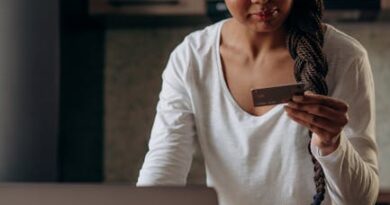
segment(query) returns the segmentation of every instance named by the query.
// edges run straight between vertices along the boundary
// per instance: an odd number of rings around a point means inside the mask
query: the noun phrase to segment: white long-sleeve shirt
[[[172,185],[184,185],[191,165],[194,149],[194,143],[199,143],[206,164],[207,185],[217,190],[220,205],[272,205],[276,204],[309,205],[315,192],[313,167],[307,147],[309,142],[308,129],[298,124],[289,118],[283,108],[284,104],[279,104],[263,115],[253,116],[242,109],[233,98],[224,79],[219,51],[221,28],[225,20],[188,35],[185,39],[172,53],[162,76],[163,82],[147,154],[137,182],[137,186]],[[325,42],[323,50],[328,59],[329,71],[326,80],[328,84],[330,96],[346,101],[349,105],[349,122],[342,132],[340,145],[337,150],[326,156],[320,156],[317,146],[311,145],[312,152],[324,169],[327,185],[324,205],[333,204],[369,205],[375,202],[379,187],[377,161],[377,149],[375,137],[375,118],[374,85],[370,65],[366,51],[356,40],[330,25],[325,34]]]

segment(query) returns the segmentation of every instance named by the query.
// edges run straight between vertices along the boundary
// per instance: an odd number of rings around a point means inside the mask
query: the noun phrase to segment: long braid
[[[326,95],[328,94],[328,88],[325,80],[328,70],[327,62],[322,50],[324,42],[324,32],[321,23],[323,7],[323,3],[322,0],[295,0],[291,13],[286,23],[288,31],[287,45],[291,56],[295,60],[294,73],[296,80],[305,84],[305,90],[309,90],[319,94]],[[312,205],[320,205],[324,199],[326,182],[325,176],[322,168],[320,164],[312,154],[310,148],[310,141],[308,147],[308,148],[314,168],[314,179],[316,190],[316,194],[314,195]],[[312,136],[312,132],[309,132],[310,140]]]

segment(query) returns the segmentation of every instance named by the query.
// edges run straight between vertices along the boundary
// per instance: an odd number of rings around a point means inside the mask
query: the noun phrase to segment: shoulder
[[[324,49],[325,54],[330,58],[329,60],[343,59],[343,61],[354,61],[360,58],[364,58],[367,54],[367,52],[363,45],[359,41],[353,37],[338,29],[331,25],[327,24],[327,29],[325,34]]]
[[[325,35],[324,48],[324,53],[326,56],[328,63],[329,70],[327,78],[328,85],[331,92],[336,92],[335,95],[338,89],[351,89],[357,86],[359,78],[370,78],[371,74],[371,67],[369,62],[367,50],[365,48],[358,40],[331,25],[327,25],[327,30]],[[341,96],[342,98],[346,96]]]
[[[323,50],[328,62],[329,68],[329,74],[339,76],[346,72],[349,69],[358,69],[359,67],[355,65],[368,60],[368,55],[367,51],[363,45],[359,41],[353,37],[338,29],[331,25],[327,24],[327,29],[325,34],[324,45]]]
[[[165,73],[174,73],[179,76],[186,78],[191,79],[191,74],[196,70],[202,69],[201,66],[210,61],[213,57],[213,49],[217,42],[220,28],[222,21],[213,24],[205,27],[199,30],[194,31],[186,36],[182,42],[177,45],[175,49],[171,52],[167,67]]]
[[[183,53],[184,50],[193,54],[202,53],[209,51],[215,44],[217,42],[220,30],[220,28],[222,25],[223,21],[222,21],[215,23],[198,30],[196,30],[187,35],[181,43],[177,46],[173,52],[174,53]]]
[[[219,34],[223,21],[221,21],[195,31],[187,35],[184,39],[172,52],[169,60],[169,64],[175,64],[176,69],[183,73],[190,73],[196,70],[203,69],[202,65],[212,62],[215,57],[214,55],[215,48],[218,41]]]

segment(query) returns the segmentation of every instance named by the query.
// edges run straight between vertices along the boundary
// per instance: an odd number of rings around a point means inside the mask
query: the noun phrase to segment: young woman
[[[322,0],[225,0],[232,17],[189,35],[172,53],[163,75],[163,83],[147,155],[138,180],[137,186],[172,185],[184,185],[191,165],[194,143],[199,143],[205,160],[208,185],[217,189],[221,205],[297,204],[374,204],[379,189],[377,161],[377,149],[375,137],[374,88],[370,65],[366,51],[356,40],[330,25],[321,23],[322,9]],[[306,93],[302,96],[295,96],[288,104],[254,107],[251,94],[252,88],[262,88],[298,82],[304,82]]]

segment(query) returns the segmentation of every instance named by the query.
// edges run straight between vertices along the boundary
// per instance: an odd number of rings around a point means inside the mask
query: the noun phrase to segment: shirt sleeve
[[[195,133],[194,118],[188,93],[185,84],[187,71],[191,63],[186,60],[188,52],[185,50],[184,45],[179,45],[172,53],[165,69],[162,75],[163,82],[157,106],[155,118],[149,142],[149,150],[145,157],[143,165],[140,171],[137,186],[179,185],[186,185],[187,176],[191,166],[194,149],[194,139]]]
[[[355,60],[343,75],[339,79],[339,84],[333,93],[333,97],[346,101],[349,105],[349,122],[345,127],[340,136],[340,143],[338,148],[332,153],[323,157],[317,147],[312,144],[311,147],[313,154],[322,166],[326,177],[327,185],[327,189],[333,204],[341,204],[346,205],[351,204],[375,204],[379,189],[377,149],[375,134],[375,108],[374,85],[370,64],[366,51],[363,56]]]

